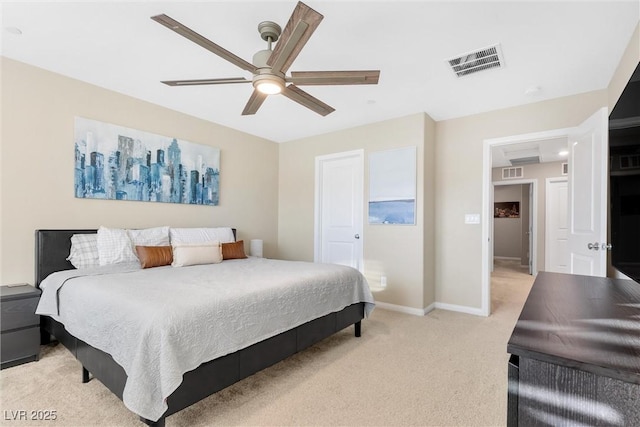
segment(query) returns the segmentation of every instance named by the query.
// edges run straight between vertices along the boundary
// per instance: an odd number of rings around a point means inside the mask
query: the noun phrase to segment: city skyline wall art
[[[199,144],[107,123],[76,117],[74,133],[75,154],[74,189],[76,198],[143,201],[215,206],[219,205],[220,159],[220,149],[206,145]]]

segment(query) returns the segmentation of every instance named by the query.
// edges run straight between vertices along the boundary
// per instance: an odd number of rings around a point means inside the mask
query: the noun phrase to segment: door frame
[[[516,144],[538,140],[564,137],[568,138],[570,134],[576,128],[563,128],[559,129],[496,138],[492,138],[483,140],[483,171],[482,194],[482,250],[481,289],[481,306],[480,311],[482,315],[487,316],[491,315],[491,269],[493,262],[490,258],[490,253],[492,253],[493,243],[491,222],[493,219],[493,211],[492,200],[493,196],[492,185],[492,156],[491,151],[492,147]]]
[[[355,157],[358,165],[360,175],[358,192],[360,200],[360,210],[354,214],[359,214],[358,233],[360,237],[357,241],[358,258],[357,263],[360,271],[364,273],[364,249],[363,245],[364,237],[364,149],[358,149],[349,151],[316,156],[315,158],[314,209],[314,262],[319,262],[322,251],[322,225],[321,221],[322,215],[322,192],[323,162],[351,157]]]
[[[531,269],[531,273],[534,277],[537,273],[537,255],[538,239],[537,235],[538,231],[538,179],[520,179],[516,180],[493,181],[491,189],[491,205],[493,205],[494,195],[493,196],[495,186],[519,185],[531,184],[532,204],[530,208],[532,214],[530,215],[529,222],[532,231],[529,237],[531,240],[531,247],[532,247],[530,255]],[[494,237],[493,216],[492,214],[490,223],[491,231],[491,258],[493,258],[493,243]],[[493,260],[490,258],[491,265],[493,266]]]

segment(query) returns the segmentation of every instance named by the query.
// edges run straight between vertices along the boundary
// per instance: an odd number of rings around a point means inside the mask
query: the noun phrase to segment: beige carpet
[[[487,318],[439,310],[422,317],[376,309],[371,317],[363,322],[363,333],[360,339],[353,338],[353,327],[345,330],[311,348],[236,384],[168,418],[167,426],[249,425],[262,426],[293,425],[298,426],[368,425],[375,426],[485,426],[504,425],[506,421],[507,361],[506,344],[534,279],[510,262],[500,262],[492,278],[493,314]],[[82,385],[79,363],[61,346],[42,348],[41,361],[0,371],[0,423],[9,426],[39,425],[74,426],[104,425],[111,426],[143,426],[135,416],[97,380]],[[14,421],[11,414],[20,410],[55,410],[57,421]]]

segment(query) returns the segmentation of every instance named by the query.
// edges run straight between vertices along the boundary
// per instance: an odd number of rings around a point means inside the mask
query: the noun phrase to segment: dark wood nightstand
[[[1,369],[32,361],[38,360],[40,343],[40,317],[35,312],[42,291],[29,285],[0,286],[0,303],[1,309],[0,326],[1,332],[0,353]]]

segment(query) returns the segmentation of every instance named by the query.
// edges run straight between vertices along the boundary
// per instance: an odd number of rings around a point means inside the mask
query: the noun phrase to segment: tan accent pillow
[[[161,266],[170,265],[173,259],[171,246],[135,246],[135,249],[142,268],[149,268]]]
[[[244,244],[242,240],[236,242],[230,243],[222,243],[222,254],[224,260],[231,259],[242,259],[247,258],[244,249]]]
[[[208,242],[188,244],[173,244],[173,261],[171,265],[174,267],[178,267],[203,264],[213,264],[222,262],[223,261],[221,244],[217,241],[213,242]]]

